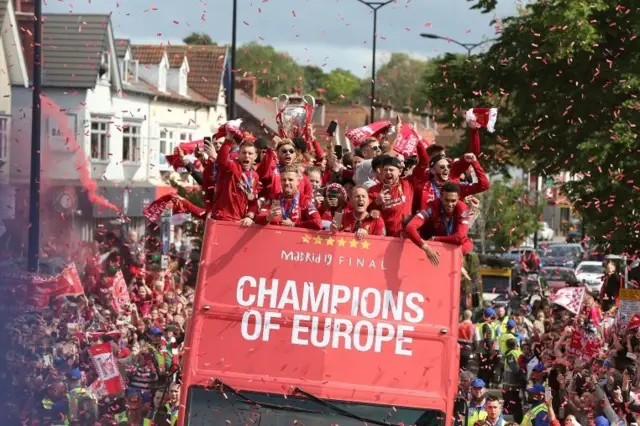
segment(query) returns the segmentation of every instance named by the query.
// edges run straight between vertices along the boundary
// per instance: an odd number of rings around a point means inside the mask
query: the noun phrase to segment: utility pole
[[[232,23],[232,35],[231,50],[230,71],[229,69],[230,77],[229,92],[227,95],[227,100],[228,104],[227,109],[227,120],[235,119],[235,88],[236,86],[235,81],[236,59],[237,37],[237,0],[233,0]]]
[[[32,121],[31,148],[30,177],[29,206],[29,221],[27,267],[29,272],[37,272],[39,264],[40,212],[40,191],[41,169],[41,113],[42,69],[42,0],[34,0],[34,21],[33,44],[34,57],[33,68]]]

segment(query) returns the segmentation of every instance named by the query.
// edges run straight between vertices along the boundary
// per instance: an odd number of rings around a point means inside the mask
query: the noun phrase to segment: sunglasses
[[[291,149],[282,149],[281,148],[280,153],[285,154],[291,154],[295,153],[295,150]]]
[[[451,167],[447,164],[441,164],[437,166],[440,168],[438,169],[443,170],[447,170]]]
[[[382,148],[378,145],[374,145],[376,146],[372,146],[371,149],[374,151],[380,151],[381,149]]]

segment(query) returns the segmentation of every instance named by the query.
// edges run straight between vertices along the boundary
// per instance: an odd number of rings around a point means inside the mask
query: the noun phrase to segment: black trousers
[[[522,402],[519,389],[508,389],[503,391],[503,395],[504,401],[503,409],[505,414],[509,414],[513,416],[515,422],[519,424],[521,423],[524,415],[523,411]]]

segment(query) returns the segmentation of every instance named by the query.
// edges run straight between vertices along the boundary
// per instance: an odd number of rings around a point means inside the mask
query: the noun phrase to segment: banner
[[[415,155],[418,143],[422,143],[421,138],[410,124],[402,123],[400,130],[397,134],[395,141],[394,140],[393,150],[398,153],[406,156],[410,156]]]
[[[63,270],[57,278],[57,288],[55,292],[55,297],[72,296],[79,296],[84,294],[84,290],[78,273],[75,264],[72,263]]]
[[[575,314],[579,314],[581,307],[586,288],[582,287],[566,287],[560,289],[551,296],[550,298],[553,303],[562,307]]]
[[[440,253],[440,266],[433,266],[421,250],[408,240],[372,236],[362,240],[356,240],[353,234],[316,232],[273,226],[242,228],[238,224],[208,220],[204,239],[192,319],[185,347],[183,374],[183,386],[211,383],[212,376],[243,390],[267,392],[298,386],[323,398],[418,407],[426,400],[433,409],[450,413],[455,397],[459,367],[457,335],[462,255],[459,247],[434,243]]]
[[[345,137],[349,139],[352,143],[354,147],[358,147],[364,140],[370,137],[374,137],[377,138],[387,133],[392,126],[392,123],[389,121],[378,121],[369,125],[348,130],[345,134]]]
[[[125,306],[131,303],[130,297],[124,277],[121,270],[118,270],[113,280],[113,285],[109,289],[111,293],[112,299],[112,305],[115,311],[119,313],[123,311]]]
[[[102,382],[102,387],[107,395],[114,395],[123,392],[125,388],[123,379],[122,378],[114,356],[112,352],[112,348],[110,343],[102,343],[104,344],[95,345],[89,348],[88,350],[95,368],[98,375],[98,379]]]

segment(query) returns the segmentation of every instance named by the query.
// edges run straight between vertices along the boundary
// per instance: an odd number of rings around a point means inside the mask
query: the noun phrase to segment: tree
[[[424,61],[412,58],[407,53],[392,53],[390,60],[381,66],[376,73],[376,95],[377,101],[384,104],[389,103],[397,110],[401,110],[406,106],[410,106],[414,109],[422,110],[426,104],[424,97],[420,94],[420,81],[424,74],[432,71],[434,64],[429,61]],[[369,89],[370,85],[368,80],[365,88]]]
[[[527,237],[538,230],[538,217],[542,211],[542,207],[531,204],[522,184],[512,184],[507,181],[494,181],[489,190],[476,196],[480,199],[480,214],[472,230],[480,240],[484,252],[489,242],[495,243],[496,250],[502,251],[526,241]]]
[[[256,77],[258,85],[257,90],[259,96],[273,97],[283,94],[290,94],[293,89],[301,85],[303,78],[303,70],[301,66],[297,64],[293,58],[286,54],[275,50],[272,46],[258,44],[256,41],[242,46],[238,49],[237,56],[237,76],[250,75]]]
[[[434,105],[449,113],[474,106],[497,106],[501,108],[497,136],[483,139],[483,150],[498,156],[505,162],[518,162],[536,174],[552,176],[560,172],[568,172],[577,179],[564,185],[563,189],[585,220],[588,233],[609,251],[635,253],[640,252],[640,163],[638,135],[635,124],[640,118],[638,96],[640,80],[637,76],[637,65],[640,61],[640,40],[634,36],[640,31],[640,0],[631,0],[623,4],[615,0],[541,0],[527,5],[524,13],[504,20],[500,39],[485,54],[472,57],[465,65],[448,57],[440,61],[439,77],[425,78],[424,87]],[[480,0],[475,3],[483,12],[495,8],[496,0]]]
[[[325,78],[325,88],[327,101],[334,103],[351,103],[357,96],[362,83],[360,79],[354,75],[349,71],[339,68],[331,71]]]
[[[326,81],[326,75],[323,70],[319,67],[314,65],[308,65],[303,67],[303,85],[305,92],[315,96],[318,94],[318,89],[323,89],[325,85]]]
[[[201,33],[193,32],[184,38],[183,37],[183,42],[188,45],[216,45],[216,44],[209,35],[203,32]]]

